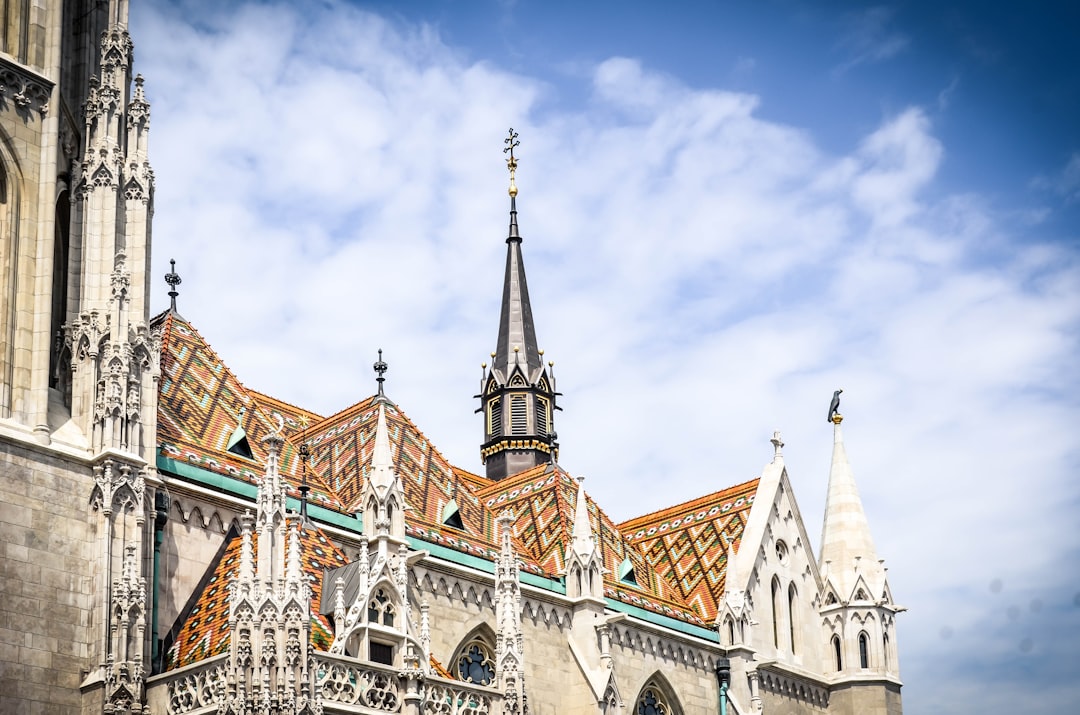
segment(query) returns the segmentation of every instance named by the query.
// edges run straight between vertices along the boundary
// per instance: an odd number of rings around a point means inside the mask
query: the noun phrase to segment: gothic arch
[[[659,670],[649,676],[639,690],[632,709],[632,715],[682,715],[683,711],[669,682]]]
[[[779,649],[781,641],[780,637],[781,633],[781,626],[780,622],[781,614],[781,586],[778,576],[774,575],[771,581],[771,608],[772,624],[773,644],[775,648]]]
[[[870,647],[870,638],[867,632],[864,630],[859,633],[857,640],[858,644],[859,662],[860,669],[867,669],[871,667]]]
[[[17,306],[16,288],[19,265],[24,257],[19,253],[28,249],[19,239],[19,220],[21,176],[10,145],[10,139],[6,131],[0,128],[0,417],[8,416],[13,400],[13,372],[14,367]]]
[[[788,586],[788,609],[787,613],[788,619],[788,627],[791,653],[795,655],[800,645],[799,641],[796,614],[798,598],[797,590],[794,581]]]
[[[494,632],[487,623],[480,623],[466,634],[453,651],[453,657],[448,661],[450,673],[456,678],[463,681],[488,686],[493,685],[495,678],[495,657],[497,638]]]

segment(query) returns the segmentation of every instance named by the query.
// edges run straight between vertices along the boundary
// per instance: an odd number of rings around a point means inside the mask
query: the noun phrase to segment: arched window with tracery
[[[654,681],[649,681],[642,690],[635,705],[633,715],[674,715],[678,712],[672,705],[664,690]]]
[[[864,669],[869,668],[869,638],[865,632],[860,632],[858,639],[860,664],[860,668]]]
[[[374,624],[380,624],[390,627],[394,626],[395,607],[383,589],[379,588],[375,593],[369,602],[368,611],[368,622]]]
[[[495,663],[491,646],[487,641],[479,637],[474,637],[465,644],[459,651],[454,664],[456,677],[462,681],[485,686],[491,685],[495,679]]]

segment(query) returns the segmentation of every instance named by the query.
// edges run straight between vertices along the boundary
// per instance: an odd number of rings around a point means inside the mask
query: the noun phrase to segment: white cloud
[[[191,9],[153,2],[136,10],[134,37],[153,106],[151,155],[157,176],[154,263],[160,276],[173,256],[184,279],[179,305],[246,385],[329,414],[373,393],[374,352],[381,346],[390,365],[388,392],[452,461],[477,471],[481,425],[472,414],[480,364],[494,346],[508,208],[502,140],[509,125],[521,132],[518,207],[539,338],[566,394],[558,421],[564,467],[589,477],[589,491],[618,520],[754,477],[771,455],[771,430],[781,428],[795,488],[812,536],[820,526],[831,439],[824,411],[833,390],[844,386],[847,446],[897,598],[912,608],[900,623],[903,660],[912,667],[909,704],[932,692],[937,702],[962,685],[914,664],[935,661],[945,624],[964,645],[1000,606],[987,598],[991,579],[1024,584],[1030,598],[1058,598],[1051,563],[1075,563],[1076,454],[1069,426],[1077,422],[1076,336],[1080,318],[1080,267],[1074,250],[1037,241],[1030,223],[1007,220],[976,194],[944,195],[934,181],[946,151],[924,111],[913,107],[886,118],[848,155],[829,154],[809,130],[762,120],[756,96],[716,88],[697,91],[632,59],[610,58],[581,75],[588,104],[555,111],[544,100],[560,89],[485,63],[469,63],[430,27],[414,27],[334,3],[297,8],[285,3]]]

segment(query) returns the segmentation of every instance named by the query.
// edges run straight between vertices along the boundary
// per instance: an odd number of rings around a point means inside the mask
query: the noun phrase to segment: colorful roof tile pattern
[[[727,559],[725,536],[737,545],[741,539],[759,481],[754,480],[678,505],[619,524],[619,529],[642,551],[656,572],[675,588],[680,600],[690,605],[700,617],[710,623],[715,619],[725,586]]]
[[[477,493],[488,508],[497,513],[509,508],[515,513],[514,534],[518,542],[550,575],[560,575],[565,569],[564,557],[571,543],[575,508],[577,499],[577,482],[558,465],[541,465],[493,484]],[[657,574],[643,555],[623,534],[593,500],[586,495],[592,528],[598,537],[605,574],[605,592],[609,597],[698,625],[704,625],[699,615],[688,607],[679,591]],[[634,570],[636,585],[619,581],[619,566],[628,559]]]
[[[228,583],[235,578],[239,567],[242,539],[238,533],[228,541],[219,560],[210,567],[211,572],[205,588],[189,612],[180,616],[183,624],[166,656],[166,670],[172,670],[226,652],[229,645],[229,594]],[[328,651],[333,639],[333,633],[329,621],[317,611],[322,595],[322,577],[325,570],[343,566],[346,562],[344,553],[330,541],[317,526],[307,526],[301,530],[301,556],[304,572],[312,588],[311,605],[311,645],[318,650]],[[253,539],[253,545],[257,559],[257,539]]]
[[[266,456],[262,438],[278,428],[278,415],[284,420],[286,441],[279,457],[279,468],[290,486],[290,494],[298,497],[299,475],[298,437],[301,417],[314,414],[290,406],[245,389],[196,330],[175,312],[163,314],[161,373],[159,386],[158,443],[161,453],[170,458],[213,472],[255,483],[262,477]],[[308,474],[310,501],[332,509],[342,510],[342,505],[333,492],[316,475]],[[228,451],[228,441],[239,425],[245,431],[253,460]]]
[[[375,395],[326,418],[242,386],[192,326],[173,312],[155,319],[164,322],[158,439],[162,453],[178,461],[257,484],[266,458],[261,438],[284,423],[286,436],[279,462],[294,497],[300,483],[299,444],[305,441],[311,453],[305,474],[313,503],[344,513],[356,511],[364,480],[371,469],[379,402]],[[572,532],[577,491],[576,481],[558,465],[542,465],[497,482],[452,466],[397,406],[386,400],[386,418],[395,470],[402,483],[408,508],[406,534],[422,541],[493,562],[500,553],[493,521],[507,507],[515,513],[514,539],[524,572],[551,577],[561,576]],[[605,569],[605,596],[621,602],[699,626],[714,620],[726,573],[726,550],[722,534],[738,543],[758,483],[753,481],[617,525],[589,498],[588,508]],[[223,634],[205,626],[219,621],[216,608],[228,608],[212,582],[200,601],[200,612],[174,646],[176,663],[183,664],[221,652]],[[246,432],[253,459],[230,453],[227,446],[238,425]],[[451,500],[457,507],[464,530],[442,523]],[[238,555],[238,539],[219,564]],[[632,567],[633,580],[620,578]]]

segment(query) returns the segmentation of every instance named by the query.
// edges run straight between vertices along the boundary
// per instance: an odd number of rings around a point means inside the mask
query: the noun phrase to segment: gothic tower
[[[165,518],[154,462],[160,341],[149,329],[150,224],[155,180],[148,159],[149,105],[144,95],[142,78],[133,76],[133,44],[127,30],[128,0],[39,0],[2,3],[0,16],[0,502],[18,504],[26,531],[24,557],[9,561],[14,575],[0,584],[0,601],[14,605],[11,589],[36,590],[42,602],[26,613],[11,605],[6,616],[27,624],[27,642],[68,642],[80,666],[41,668],[43,681],[20,683],[13,696],[16,709],[30,711],[45,684],[51,709],[139,713],[154,640],[151,543],[154,524]],[[49,588],[39,564],[55,569],[61,552],[71,591]],[[54,660],[47,650],[38,657],[43,663]]]
[[[899,715],[901,710],[899,670],[895,634],[895,616],[904,609],[893,602],[883,560],[878,558],[844,444],[841,424],[843,417],[833,409],[829,409],[834,431],[834,445],[829,480],[819,562],[822,576],[822,589],[819,598],[827,665],[826,670],[835,673],[832,694],[833,707],[837,712],[879,715]]]
[[[553,421],[556,404],[555,382],[550,362],[545,367],[542,352],[538,348],[521,249],[522,242],[517,221],[515,173],[517,164],[513,149],[518,146],[517,135],[512,129],[506,141],[510,174],[510,218],[505,275],[497,343],[490,368],[486,365],[480,396],[484,418],[484,441],[481,451],[488,479],[498,480],[556,458],[558,449]]]

